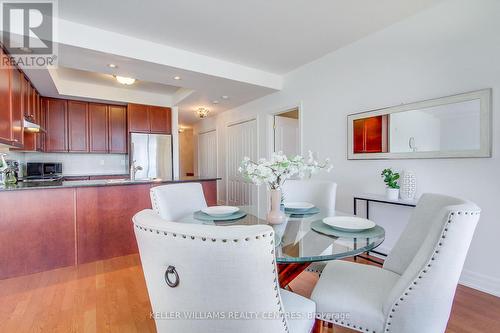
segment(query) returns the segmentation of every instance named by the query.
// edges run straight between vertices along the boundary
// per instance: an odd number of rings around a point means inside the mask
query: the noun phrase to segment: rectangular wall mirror
[[[483,90],[430,100],[348,115],[348,159],[385,159],[430,158],[491,157],[491,88]]]

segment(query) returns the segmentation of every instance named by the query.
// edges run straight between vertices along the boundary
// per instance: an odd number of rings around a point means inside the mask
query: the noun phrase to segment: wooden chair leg
[[[311,333],[322,333],[323,331],[323,321],[319,319],[316,319]]]

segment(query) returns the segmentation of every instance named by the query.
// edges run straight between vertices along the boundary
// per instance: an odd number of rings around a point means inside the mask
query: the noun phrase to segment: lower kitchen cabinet
[[[148,184],[115,185],[8,191],[0,191],[0,255],[0,279],[15,277],[67,266],[71,266],[138,252],[132,221],[132,217],[141,210],[151,208],[150,195],[150,187],[162,185],[156,183]],[[207,204],[215,206],[217,188],[215,180],[201,181]]]
[[[151,206],[149,194],[150,184],[141,185],[106,186],[100,187],[82,187],[76,189],[76,219],[78,227],[77,237],[78,251],[78,264],[119,256],[136,253],[138,250],[131,219],[138,212]]]
[[[74,189],[37,189],[33,190],[6,191],[0,193],[0,243],[0,279],[30,274],[66,266],[74,265],[75,259]]]

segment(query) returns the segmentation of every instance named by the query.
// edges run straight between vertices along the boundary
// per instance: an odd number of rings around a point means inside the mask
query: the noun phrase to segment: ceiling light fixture
[[[119,67],[115,64],[111,63],[107,65],[109,68],[117,68]]]
[[[181,77],[179,76],[174,76],[174,78],[173,76],[174,80],[181,80]]]
[[[115,76],[116,80],[120,83],[124,85],[131,85],[135,83],[136,79],[128,77],[119,76]]]
[[[219,101],[217,100],[212,101],[213,104],[219,104]]]
[[[207,108],[201,107],[199,108],[198,108],[196,112],[198,116],[198,117],[202,119],[207,117],[209,112],[210,112]]]
[[[229,99],[229,96],[225,95],[221,96],[221,98],[225,100]]]

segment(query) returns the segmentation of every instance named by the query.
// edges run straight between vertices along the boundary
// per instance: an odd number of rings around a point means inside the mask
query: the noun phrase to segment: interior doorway
[[[301,154],[300,140],[299,112],[299,108],[296,107],[274,115],[273,124],[274,140],[273,151],[276,152],[282,151],[288,158]]]

